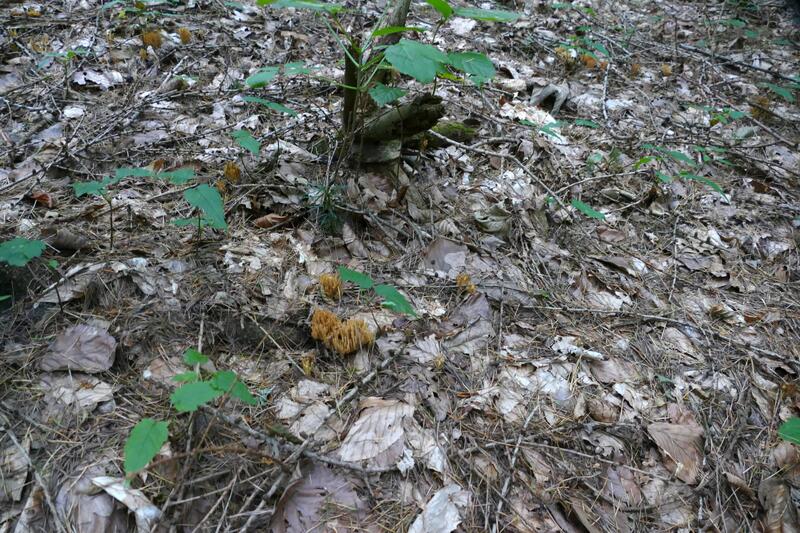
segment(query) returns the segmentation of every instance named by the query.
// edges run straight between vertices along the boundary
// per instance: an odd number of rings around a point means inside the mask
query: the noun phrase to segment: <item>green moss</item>
[[[442,122],[433,127],[432,131],[449,138],[462,143],[472,140],[476,134],[475,128],[470,127],[460,122],[456,122]]]

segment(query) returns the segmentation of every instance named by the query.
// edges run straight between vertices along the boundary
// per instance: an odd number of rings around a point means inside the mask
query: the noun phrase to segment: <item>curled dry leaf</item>
[[[150,531],[155,520],[160,516],[161,512],[158,507],[152,504],[140,490],[134,489],[127,487],[124,479],[116,478],[105,476],[100,476],[91,479],[92,484],[100,488],[116,500],[133,512],[136,520],[136,528],[138,533],[144,533]]]
[[[782,481],[774,478],[767,478],[760,483],[758,491],[759,500],[764,510],[763,525],[765,533],[796,533],[800,530],[800,526],[798,522],[796,509],[792,500],[790,487]]]
[[[0,502],[18,502],[20,500],[28,473],[29,465],[27,457],[30,451],[30,442],[26,439],[18,446],[13,443],[9,439],[6,446],[0,452],[0,470],[3,474],[0,478]]]
[[[610,500],[628,506],[634,507],[640,505],[644,499],[640,488],[635,478],[634,472],[623,466],[618,467],[609,467],[607,470],[607,483],[605,487]]]
[[[351,428],[345,438],[339,451],[340,458],[345,461],[358,461],[371,459],[386,452],[404,437],[403,418],[413,416],[414,410],[413,406],[398,400],[386,400],[378,398],[368,398],[361,404],[364,408],[359,418]]]
[[[49,243],[55,248],[62,251],[72,251],[81,250],[89,246],[89,240],[83,235],[74,232],[68,228],[59,228]]]
[[[457,528],[462,519],[461,511],[468,507],[471,499],[471,493],[454,484],[450,484],[437,492],[427,503],[424,509],[417,517],[409,529],[407,533],[449,533]]]
[[[752,488],[748,485],[746,481],[740,477],[734,474],[729,472],[725,472],[725,476],[731,488],[746,496],[750,499],[755,501],[755,493]]]
[[[665,465],[672,470],[673,474],[681,480],[688,484],[696,483],[703,457],[702,450],[702,439],[703,431],[700,426],[693,424],[652,423],[647,428],[648,432],[660,449],[665,458]]]
[[[304,475],[289,485],[276,506],[270,529],[277,533],[314,532],[372,532],[377,530],[369,522],[367,513],[368,507],[355,491],[355,482],[336,473],[323,465],[314,464]]]
[[[36,205],[40,205],[49,208],[53,208],[55,205],[55,201],[52,196],[48,193],[44,191],[40,190],[34,190],[29,193],[25,195],[24,199],[33,203]]]
[[[48,371],[63,370],[80,371],[91,373],[96,373],[108,370],[112,365],[114,361],[116,345],[116,340],[106,332],[96,327],[88,325],[78,325],[69,329],[57,337],[50,347],[49,351],[40,362],[40,369]]]
[[[266,229],[271,228],[288,220],[289,218],[288,216],[271,213],[258,218],[254,222],[255,226]]]

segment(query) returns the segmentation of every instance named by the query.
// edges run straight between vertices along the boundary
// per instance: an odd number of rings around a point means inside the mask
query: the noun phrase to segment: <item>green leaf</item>
[[[47,263],[47,264],[51,269],[55,269],[58,267],[59,263],[58,261],[54,259],[50,259]]]
[[[491,10],[474,8],[458,7],[453,10],[457,16],[483,21],[496,22],[512,22],[516,20],[521,16],[517,13],[503,10]]]
[[[447,59],[448,63],[455,68],[469,75],[470,80],[478,86],[493,78],[495,74],[495,69],[491,61],[485,55],[475,52],[461,52],[459,53],[452,53],[448,54]]]
[[[398,33],[409,31],[411,31],[419,33],[424,32],[424,29],[417,27],[395,26],[388,26],[383,28],[377,29],[372,32],[372,36],[377,37]]]
[[[447,20],[453,13],[453,9],[450,5],[446,0],[424,0],[441,14],[443,19]]]
[[[183,385],[174,391],[170,397],[172,404],[177,411],[182,412],[196,411],[201,406],[221,396],[223,393],[216,388],[208,381],[201,381]]]
[[[250,392],[247,387],[236,376],[234,372],[230,371],[217,371],[211,381],[212,386],[223,393],[229,393],[232,397],[236,398],[245,403],[251,405],[257,405],[258,401]]]
[[[202,184],[198,186],[184,191],[184,197],[189,204],[200,209],[203,213],[205,219],[211,227],[218,229],[226,229],[227,227],[224,216],[224,207],[222,199],[217,189],[207,184]]]
[[[329,14],[335,14],[342,10],[343,6],[336,4],[325,3],[314,0],[284,0],[270,1],[258,0],[257,3],[262,6],[264,5],[268,5],[279,8],[288,8],[305,9],[320,12],[325,12]]]
[[[261,147],[260,142],[252,136],[250,132],[246,130],[236,130],[231,133],[232,136],[242,148],[246,149],[256,156],[258,155]]]
[[[227,393],[232,389],[237,379],[235,373],[229,370],[224,371],[219,371],[215,372],[210,382],[213,387],[222,393]]]
[[[369,289],[374,286],[374,282],[371,277],[360,272],[341,266],[338,266],[338,272],[339,276],[343,281],[355,283],[357,285],[362,289]]]
[[[312,69],[307,66],[304,62],[291,62],[283,65],[283,72],[285,76],[292,76],[306,74],[310,73]]]
[[[76,196],[79,197],[89,194],[96,196],[103,196],[106,192],[106,183],[105,186],[102,182],[96,181],[90,181],[88,182],[73,183],[72,185]]]
[[[189,383],[198,381],[199,377],[198,373],[191,371],[180,373],[172,377],[173,381],[181,383]]]
[[[387,47],[384,53],[386,60],[395,68],[402,73],[412,77],[423,83],[429,83],[434,80],[438,71],[442,69],[442,64],[447,61],[447,55],[434,46],[407,39],[401,39],[398,43]]]
[[[128,177],[149,177],[154,175],[153,171],[149,169],[145,168],[139,168],[124,167],[116,169],[115,173],[115,177],[120,179]]]
[[[209,221],[201,217],[193,217],[189,218],[181,218],[174,219],[170,222],[179,227],[183,227],[190,226],[197,227],[198,225],[201,227],[205,227],[209,225]]]
[[[794,95],[787,89],[781,86],[776,85],[771,83],[764,83],[763,85],[780,96],[785,100],[790,103],[794,103],[795,99]]]
[[[800,418],[796,417],[792,417],[781,424],[778,430],[779,437],[791,443],[800,445]]]
[[[16,238],[0,243],[0,263],[6,263],[11,266],[21,267],[26,265],[29,261],[41,255],[45,247],[44,241],[40,240],[33,240],[22,238]]]
[[[606,47],[600,43],[589,39],[584,38],[583,40],[586,45],[587,46],[602,53],[606,57],[610,57],[610,54]]]
[[[660,171],[656,170],[655,173],[656,177],[662,182],[664,183],[668,183],[672,181],[672,178],[668,175]]]
[[[379,82],[369,89],[369,94],[379,107],[382,107],[399,99],[408,92],[404,90],[396,87],[389,87]]]
[[[264,67],[260,69],[254,74],[245,79],[245,83],[252,88],[257,88],[262,87],[268,83],[277,76],[279,72],[279,68],[274,66],[267,67]]]
[[[206,363],[210,360],[207,356],[201,353],[197,350],[193,348],[188,348],[183,355],[183,360],[188,366],[201,365]]]
[[[604,156],[601,152],[594,152],[594,153],[587,157],[586,161],[588,165],[592,166],[597,164],[601,162],[602,161]]]
[[[414,309],[408,301],[395,287],[388,285],[376,285],[374,288],[375,293],[382,297],[384,300],[383,305],[388,308],[396,312],[407,314],[414,317],[418,316]]]
[[[251,405],[258,405],[259,403],[258,399],[252,394],[244,383],[238,380],[237,380],[230,392],[231,396],[246,404]]]
[[[597,123],[591,120],[583,119],[578,118],[580,119],[575,119],[574,124],[577,126],[581,126],[588,127],[594,129],[600,128],[601,126]]]
[[[678,173],[682,178],[700,182],[708,186],[715,191],[727,199],[727,197],[724,192],[720,185],[710,179],[706,177],[697,175],[684,171]]]
[[[253,103],[257,103],[265,106],[276,111],[281,112],[287,114],[291,116],[297,116],[298,113],[295,111],[278,103],[272,101],[257,97],[249,96],[245,96],[241,98],[247,102]]]
[[[683,153],[678,151],[666,150],[661,150],[666,154],[673,158],[675,160],[686,164],[693,167],[698,164],[690,157]]]
[[[537,127],[538,131],[556,139],[562,139],[561,135],[553,129],[557,128],[561,128],[559,127],[564,123],[560,121],[556,121],[551,123]]]
[[[175,170],[156,174],[156,176],[154,177],[166,179],[171,183],[175,185],[182,185],[187,183],[195,177],[194,169],[190,167],[183,167]]]
[[[602,213],[597,211],[591,207],[587,204],[577,199],[573,199],[571,202],[572,206],[585,215],[591,218],[602,220],[605,220],[605,215]]]
[[[9,295],[0,295],[0,302],[10,299],[13,296]]]
[[[124,449],[124,469],[127,475],[137,472],[146,466],[155,456],[168,439],[168,422],[144,418],[135,425],[126,442]]]
[[[102,181],[96,181],[80,182],[72,184],[76,197],[80,197],[84,195],[89,194],[96,196],[104,196],[107,192],[107,187],[121,181],[122,178],[116,177],[112,178],[108,177],[104,177]]]
[[[732,19],[728,19],[722,20],[721,19],[720,24],[736,28],[740,28],[745,26],[746,24],[747,23],[743,20],[734,18]]]

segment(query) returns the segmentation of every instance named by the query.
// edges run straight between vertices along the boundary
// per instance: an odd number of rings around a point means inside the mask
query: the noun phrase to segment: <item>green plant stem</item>
[[[110,196],[106,196],[106,200],[109,206],[109,212],[110,234],[110,249],[113,250],[114,248],[114,224],[113,209],[112,200]]]
[[[357,39],[352,39],[349,51],[345,58],[344,87],[344,96],[342,122],[342,130],[343,136],[350,134],[354,128],[358,103],[358,98],[361,87],[359,86],[361,66],[361,52]]]

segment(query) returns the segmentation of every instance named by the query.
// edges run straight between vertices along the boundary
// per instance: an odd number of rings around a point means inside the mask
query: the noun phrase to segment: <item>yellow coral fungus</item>
[[[192,37],[189,29],[184,27],[180,27],[177,32],[180,38],[182,44],[188,44],[191,40]]]
[[[141,39],[145,47],[151,46],[156,49],[160,48],[162,44],[162,38],[161,33],[157,30],[152,31],[142,32]]]
[[[311,320],[311,334],[314,339],[327,343],[334,332],[341,326],[341,322],[335,314],[329,311],[322,309],[316,309]]]
[[[467,293],[472,294],[476,292],[476,287],[474,283],[472,283],[470,276],[466,273],[460,273],[456,278],[456,285]]]
[[[241,169],[236,163],[232,161],[227,161],[224,166],[224,178],[231,182],[237,183],[241,176]]]
[[[374,340],[374,336],[364,321],[360,319],[349,319],[333,332],[329,340],[328,345],[342,355],[352,354],[361,348],[370,345]]]
[[[325,273],[320,276],[320,285],[325,296],[332,299],[337,300],[342,296],[342,282],[339,276],[336,274]]]

